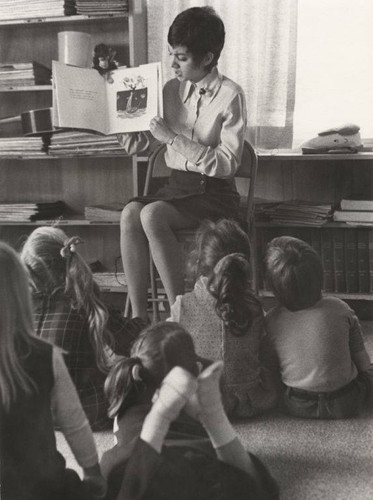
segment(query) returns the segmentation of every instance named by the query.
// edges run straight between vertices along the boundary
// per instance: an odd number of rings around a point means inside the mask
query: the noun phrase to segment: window
[[[320,131],[349,122],[359,125],[362,139],[373,138],[373,0],[298,0],[298,20],[294,133],[293,147],[298,147],[302,142],[315,136]]]

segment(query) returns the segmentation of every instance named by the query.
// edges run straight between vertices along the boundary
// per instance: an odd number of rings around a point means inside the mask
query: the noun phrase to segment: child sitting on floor
[[[60,350],[34,336],[32,308],[26,273],[15,251],[0,241],[0,440],[0,452],[1,466],[0,470],[1,496],[2,500],[91,500],[93,494],[105,495],[106,483],[100,472],[95,444],[90,427],[61,355]],[[66,469],[64,459],[57,451],[54,430],[54,422],[58,425],[68,441],[77,461],[84,471],[83,483],[76,472]]]
[[[274,369],[279,371],[283,384],[283,402],[286,409],[292,415],[303,418],[334,419],[352,417],[358,415],[372,394],[372,366],[364,344],[358,319],[348,305],[337,297],[322,297],[323,270],[320,257],[312,247],[303,241],[292,237],[283,236],[274,239],[269,243],[266,255],[266,266],[268,283],[279,303],[266,315],[267,345],[266,352]]]
[[[105,306],[100,299],[99,290],[89,267],[77,251],[77,247],[82,241],[78,236],[70,238],[61,230],[55,227],[40,227],[33,231],[28,238],[21,253],[21,258],[29,273],[33,299],[35,331],[38,336],[60,346],[65,351],[65,361],[91,425],[95,431],[107,426],[110,422],[107,416],[108,403],[104,395],[104,383],[108,370],[109,355],[112,350],[115,354],[128,355],[131,343],[146,325],[140,318],[126,319],[118,312]]]
[[[177,298],[171,309],[171,320],[179,322],[192,335],[197,353],[200,357],[224,362],[223,382],[222,386],[225,409],[230,416],[239,417],[251,417],[274,407],[277,400],[275,386],[269,372],[262,364],[259,356],[264,329],[264,318],[262,306],[250,286],[250,242],[247,235],[234,220],[223,219],[215,223],[207,221],[200,226],[196,236],[196,247],[191,260],[198,278],[193,291]]]
[[[104,454],[101,465],[104,476],[108,479],[108,499],[176,499],[185,500],[230,499],[278,499],[278,489],[276,483],[258,458],[246,453],[224,411],[220,394],[219,383],[222,367],[222,362],[212,364],[198,376],[197,359],[191,336],[178,324],[173,322],[161,322],[145,330],[134,343],[130,357],[117,360],[108,377],[106,384],[107,394],[110,401],[110,415],[116,418],[116,446]]]

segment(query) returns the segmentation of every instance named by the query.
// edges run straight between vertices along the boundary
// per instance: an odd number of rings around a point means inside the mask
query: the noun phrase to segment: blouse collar
[[[202,80],[197,83],[194,83],[190,81],[182,82],[180,86],[179,93],[181,100],[185,103],[191,95],[193,93],[191,89],[193,88],[195,92],[200,93],[202,88],[204,92],[203,97],[208,103],[212,101],[215,96],[220,88],[222,81],[222,76],[217,69],[216,65]]]

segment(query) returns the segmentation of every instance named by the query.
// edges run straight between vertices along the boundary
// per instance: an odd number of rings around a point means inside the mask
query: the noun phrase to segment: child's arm
[[[349,341],[351,357],[355,365],[359,372],[368,370],[371,364],[371,361],[369,355],[366,350],[364,343],[361,326],[358,319],[355,314],[352,314],[350,322]]]
[[[80,402],[78,395],[59,350],[53,348],[53,361],[54,383],[51,400],[52,410],[55,423],[60,427],[79,465],[83,468],[84,478],[92,492],[97,496],[104,496],[106,489],[106,482],[102,476],[98,462],[98,456],[93,435],[86,416]]]

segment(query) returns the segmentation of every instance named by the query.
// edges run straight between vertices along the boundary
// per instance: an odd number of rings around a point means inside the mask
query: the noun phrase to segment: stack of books
[[[12,222],[43,220],[53,219],[63,215],[66,207],[65,203],[61,201],[55,202],[25,203],[4,203],[0,204],[0,221],[5,222],[7,221]]]
[[[110,203],[112,204],[100,205],[86,206],[84,211],[86,219],[92,222],[113,222],[117,223],[120,222],[121,213],[123,209],[124,205],[123,203]]]
[[[78,14],[91,15],[108,15],[119,14],[124,12],[128,12],[128,0],[76,0],[76,8]]]
[[[330,218],[332,211],[332,204],[313,203],[296,200],[286,202],[262,204],[256,204],[255,208],[257,220],[262,220],[277,225],[295,225],[320,226],[326,223]]]
[[[84,156],[95,155],[126,155],[119,143],[116,135],[103,135],[85,132],[70,130],[72,131],[59,132],[52,135],[49,147],[49,154],[52,156],[60,156],[58,157],[80,155]]]
[[[1,0],[0,5],[0,21],[47,17],[58,17],[75,14],[76,10],[74,4],[75,0]]]
[[[13,158],[20,158],[24,156],[35,156],[37,157],[46,155],[44,148],[44,143],[42,137],[5,137],[0,139],[0,157]]]
[[[51,84],[51,70],[38,62],[33,61],[31,62],[9,63],[0,63],[0,87],[32,86],[39,85],[46,85]]]
[[[346,222],[347,224],[358,225],[373,225],[373,199],[342,199],[340,203],[340,210],[335,210],[333,216],[333,220],[337,222]]]

